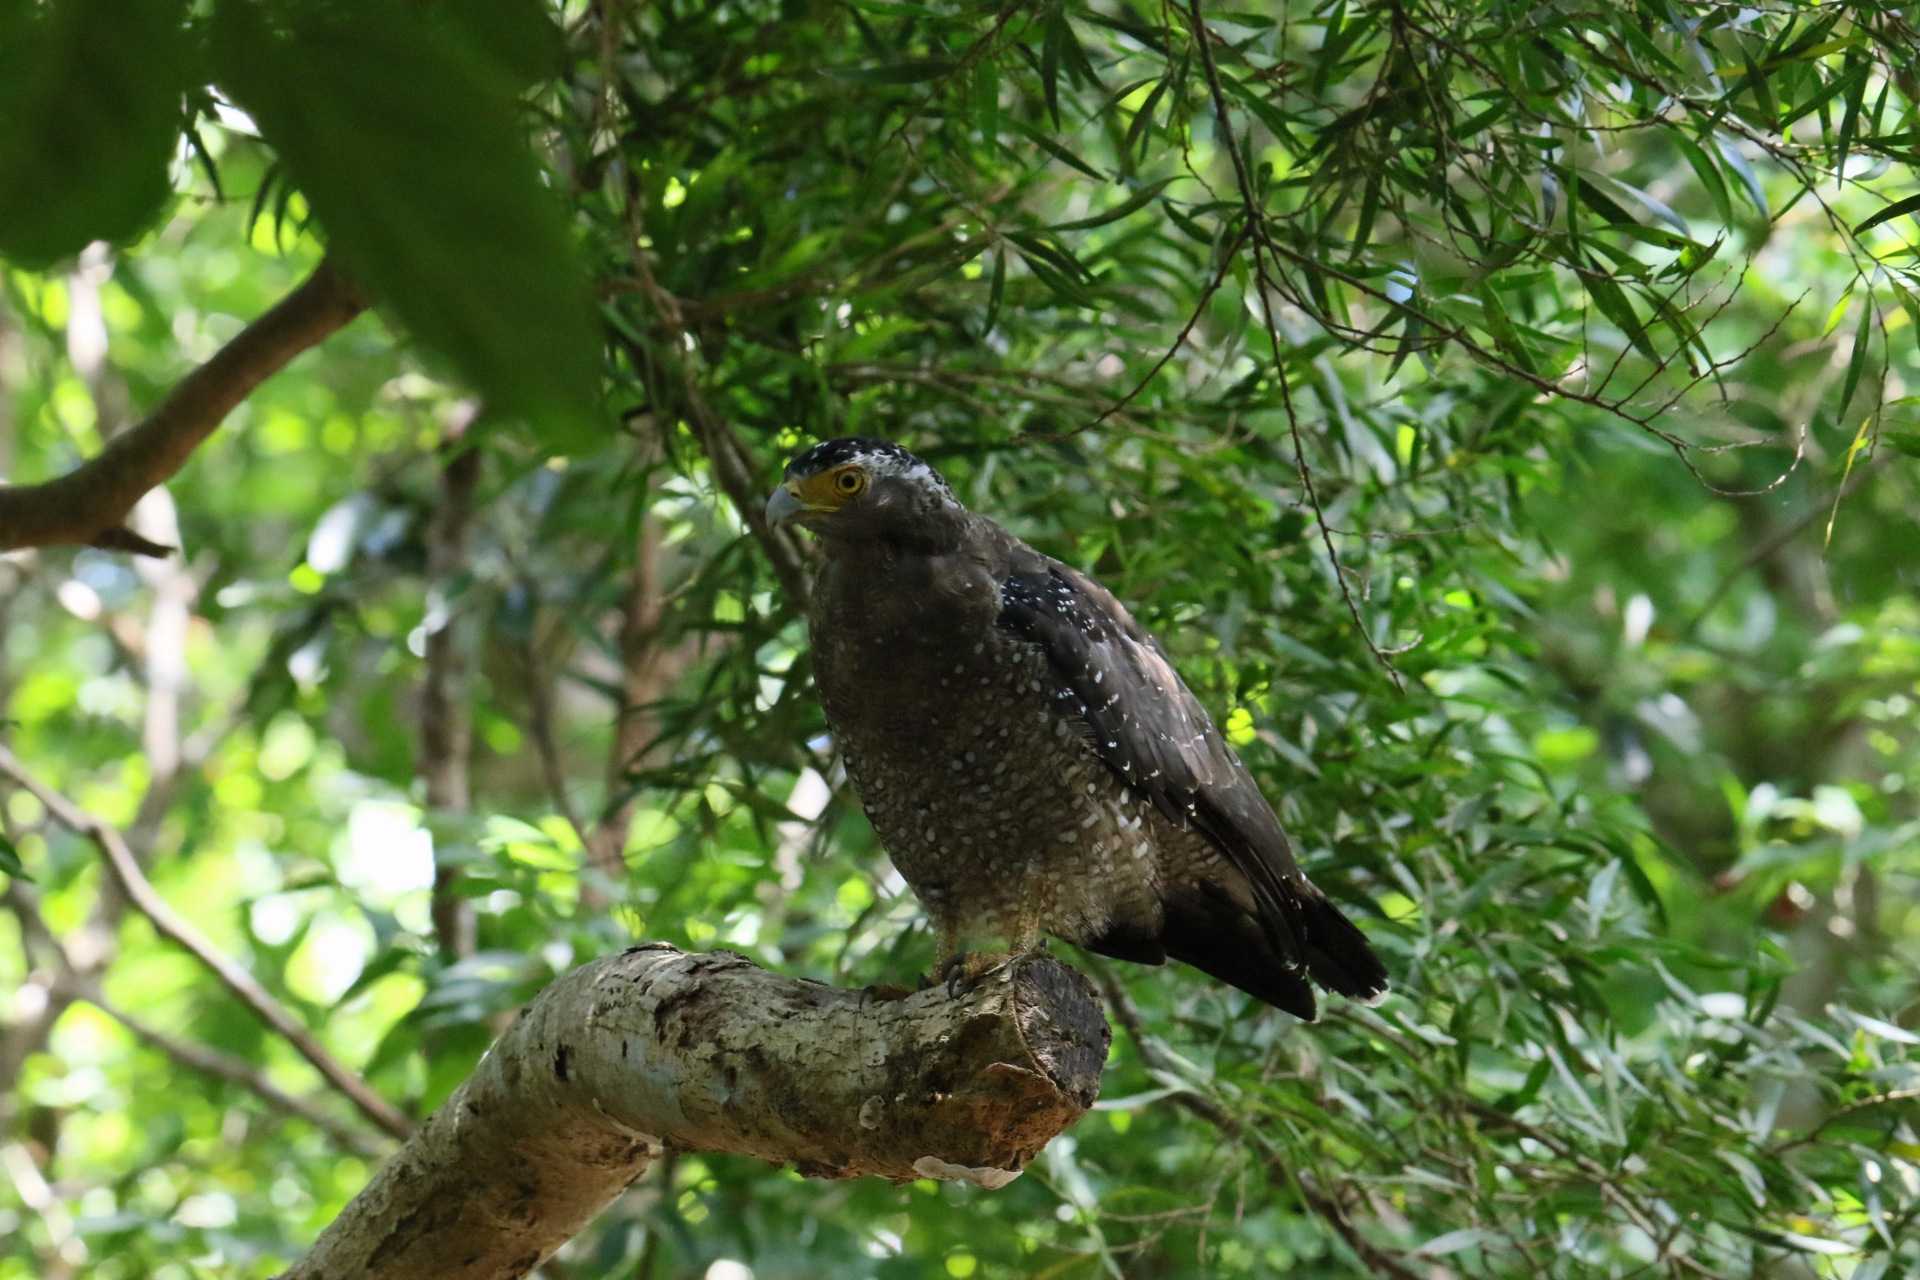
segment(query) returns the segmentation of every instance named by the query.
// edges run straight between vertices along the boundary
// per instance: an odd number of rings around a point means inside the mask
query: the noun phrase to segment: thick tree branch
[[[940,986],[897,1001],[773,975],[730,953],[690,954],[650,945],[584,965],[549,987],[493,1047],[469,1079],[337,1219],[285,1280],[434,1277],[461,1280],[525,1275],[581,1228],[666,1150],[733,1153],[793,1165],[809,1177],[961,1178],[989,1188],[1003,1185],[1093,1102],[1110,1037],[1091,988],[1078,974],[1045,956],[1024,956],[990,973],[957,999]]]
[[[0,485],[0,551],[36,546],[91,545],[161,556],[169,550],[120,526],[138,498],[176,473],[193,451],[254,388],[301,353],[352,321],[367,306],[364,297],[325,260],[308,279],[184,378],[146,419],[116,437],[100,454],[63,476],[36,485]]]
[[[295,1019],[247,970],[225,955],[169,905],[144,874],[120,831],[35,778],[6,747],[0,747],[0,775],[36,796],[57,823],[92,841],[100,849],[112,878],[129,902],[148,919],[158,934],[189,952],[265,1023],[295,1047],[321,1075],[381,1129],[396,1137],[406,1137],[414,1127],[406,1116],[329,1053],[308,1028]]]

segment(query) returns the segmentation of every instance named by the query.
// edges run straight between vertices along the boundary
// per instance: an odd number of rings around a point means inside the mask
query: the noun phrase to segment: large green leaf
[[[191,47],[184,34],[182,0],[60,0],[47,6],[11,0],[0,6],[0,254],[25,265],[46,264],[75,253],[93,240],[127,241],[149,227],[171,193],[168,170],[182,123],[183,94],[192,76]]]
[[[426,345],[445,356],[496,412],[527,418],[544,444],[559,451],[583,451],[599,438],[599,335],[590,293],[562,214],[528,145],[516,100],[520,72],[477,33],[490,27],[429,21],[416,7],[354,0],[323,7],[228,0],[216,10],[215,72],[221,84],[251,113],[305,195],[332,248],[356,277]]]

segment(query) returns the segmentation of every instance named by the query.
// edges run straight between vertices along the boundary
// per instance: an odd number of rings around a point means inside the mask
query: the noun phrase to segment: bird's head
[[[825,441],[796,456],[786,467],[784,480],[767,501],[766,516],[772,526],[792,520],[830,541],[854,542],[878,540],[936,546],[952,539],[966,513],[936,469],[896,444],[875,438],[851,437]]]

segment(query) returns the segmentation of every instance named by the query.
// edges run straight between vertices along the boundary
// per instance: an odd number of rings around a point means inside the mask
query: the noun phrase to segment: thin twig
[[[1739,562],[1724,573],[1680,633],[1689,639],[1695,635],[1719,603],[1744,575],[1769,559],[1837,506],[1866,482],[1870,474],[1877,471],[1889,454],[1883,454],[1856,470],[1836,494],[1831,507],[1825,500],[1810,504],[1800,514],[1780,527],[1753,547]]]
[[[1281,292],[1273,284],[1267,253],[1279,254],[1261,216],[1261,207],[1241,155],[1198,0],[1189,0],[1193,36],[1209,88],[1221,143],[1231,160],[1254,248],[1255,278],[1260,288],[1260,310],[1270,344],[1274,370],[1294,452],[1297,472],[1305,495],[1314,512],[1321,539],[1348,612],[1364,643],[1399,692],[1405,692],[1405,681],[1390,657],[1375,643],[1348,582],[1309,465],[1287,371],[1285,353],[1268,291]]]
[[[787,530],[769,526],[746,451],[731,427],[708,405],[686,350],[686,327],[678,299],[657,283],[645,249],[638,247],[646,241],[640,198],[635,194],[628,215],[633,231],[632,263],[641,288],[655,309],[657,322],[664,336],[661,352],[652,351],[620,334],[638,372],[651,387],[655,380],[649,375],[658,360],[673,366],[679,377],[678,395],[719,487],[734,505],[743,522],[766,553],[790,601],[798,607],[808,598],[810,577],[804,553]]]
[[[118,830],[35,778],[8,749],[0,745],[0,774],[35,796],[59,824],[92,841],[102,853],[112,877],[134,907],[146,916],[158,934],[190,953],[260,1019],[294,1046],[319,1073],[383,1131],[404,1140],[414,1129],[411,1120],[333,1057],[312,1034],[266,991],[249,972],[229,958],[170,907],[147,878]]]
[[[542,664],[536,640],[531,632],[519,648],[526,684],[529,728],[550,802],[585,848],[591,845],[592,829],[583,819],[572,797],[554,731],[552,683]]]
[[[70,994],[89,1003],[122,1025],[135,1037],[181,1065],[205,1075],[233,1084],[257,1096],[272,1113],[289,1113],[305,1120],[346,1150],[373,1159],[383,1159],[392,1152],[389,1146],[358,1128],[341,1121],[319,1105],[281,1089],[245,1059],[166,1033],[104,999],[95,984],[83,984]]]
[[[1169,347],[1131,389],[1117,399],[1090,421],[1064,435],[1072,435],[1095,429],[1128,406],[1155,379],[1186,343],[1205,312],[1213,296],[1225,281],[1236,255],[1250,233],[1248,229],[1242,228],[1223,252],[1219,267],[1197,301],[1188,319]]]
[[[610,879],[621,875],[625,848],[639,800],[638,790],[628,782],[656,742],[659,724],[649,709],[684,669],[684,661],[674,661],[661,642],[666,598],[660,582],[663,541],[658,523],[650,515],[641,517],[621,610],[616,646],[621,665],[620,698],[605,767],[606,800],[586,842],[594,867]]]
[[[1324,1220],[1370,1269],[1395,1280],[1422,1280],[1417,1274],[1359,1232],[1347,1214],[1344,1206],[1303,1179],[1282,1151],[1264,1134],[1252,1128],[1213,1098],[1193,1089],[1181,1089],[1167,1100],[1212,1125],[1224,1136],[1252,1150],[1274,1176],[1297,1187],[1307,1207]],[[1145,1030],[1142,1019],[1122,985],[1103,966],[1094,972],[1110,1011],[1126,1031],[1142,1061],[1147,1067],[1170,1075],[1177,1074]]]
[[[1838,1108],[1830,1113],[1808,1132],[1780,1143],[1771,1148],[1770,1154],[1777,1156],[1789,1150],[1815,1143],[1829,1127],[1861,1112],[1898,1103],[1920,1100],[1920,1088],[1907,1088],[1888,1091],[1859,1099]]]

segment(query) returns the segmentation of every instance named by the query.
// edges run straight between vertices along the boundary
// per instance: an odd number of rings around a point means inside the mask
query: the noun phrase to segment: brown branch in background
[[[642,511],[611,637],[616,669],[595,684],[611,683],[617,689],[613,728],[603,764],[604,799],[598,812],[589,814],[576,802],[560,740],[554,683],[564,674],[564,658],[557,670],[542,653],[554,647],[532,633],[520,647],[519,658],[525,678],[528,727],[550,802],[581,842],[586,872],[581,885],[581,909],[586,914],[600,914],[615,898],[609,887],[625,875],[624,850],[641,795],[632,780],[658,742],[660,723],[655,707],[700,653],[696,644],[684,636],[670,642],[663,629],[668,593],[665,564],[668,554],[660,524],[649,511]],[[657,437],[644,436],[631,463],[636,473],[649,475],[660,454]],[[540,585],[529,580],[526,588],[537,597]]]
[[[470,812],[471,719],[468,704],[468,660],[463,641],[460,603],[451,597],[458,578],[469,569],[473,500],[481,468],[481,451],[462,442],[476,411],[463,405],[442,446],[447,455],[441,473],[441,498],[425,533],[429,595],[421,715],[421,766],[428,808],[437,814],[461,816]],[[442,960],[451,961],[473,954],[476,943],[476,924],[472,905],[455,891],[458,874],[440,840],[437,844],[431,912]]]
[[[60,975],[35,958],[35,951],[45,955],[56,965],[66,959],[63,949],[44,923],[39,911],[39,899],[31,885],[10,876],[0,892],[0,905],[6,906],[18,922],[26,976],[9,1000],[14,1007],[15,1019],[0,1026],[0,1133],[17,1132],[22,1098],[15,1088],[27,1058],[43,1049],[54,1026],[71,1002],[71,997],[61,988]],[[37,1009],[31,997],[36,992],[40,997]]]
[[[670,661],[659,643],[665,596],[660,584],[662,541],[656,521],[643,516],[622,608],[617,640],[621,668],[620,697],[606,768],[606,806],[588,833],[587,848],[591,867],[611,879],[624,874],[624,851],[639,797],[628,776],[640,766],[658,731],[658,718],[650,711],[684,664]],[[583,889],[583,900],[592,903],[601,893],[595,885]]]
[[[1229,275],[1236,256],[1250,234],[1250,228],[1241,228],[1222,252],[1218,268],[1198,299],[1187,320],[1171,344],[1132,388],[1113,401],[1094,418],[1069,430],[1040,438],[1063,439],[1097,428],[1124,409],[1145,390],[1186,344],[1192,333],[1205,313],[1213,297]]]
[[[0,550],[57,545],[91,545],[161,556],[170,551],[120,526],[139,497],[177,473],[195,449],[254,388],[300,354],[351,322],[367,306],[364,297],[325,259],[308,279],[179,382],[148,418],[117,436],[101,453],[65,475],[35,485],[0,485]]]
[[[70,999],[82,999],[124,1026],[133,1036],[183,1067],[245,1089],[266,1104],[270,1115],[291,1114],[314,1126],[345,1150],[372,1159],[383,1159],[391,1152],[391,1145],[354,1126],[346,1124],[312,1101],[293,1095],[273,1084],[266,1074],[244,1059],[166,1033],[106,1000],[95,986],[69,990],[63,982],[59,989]]]
[[[135,909],[146,917],[159,935],[190,953],[254,1014],[296,1048],[319,1073],[383,1131],[404,1139],[414,1128],[407,1117],[329,1053],[312,1034],[269,994],[248,971],[229,958],[171,908],[149,881],[119,831],[35,778],[7,748],[0,746],[0,774],[36,797],[57,823],[92,841],[103,855],[113,880]]]
[[[1756,543],[1740,561],[1722,575],[1679,633],[1688,640],[1694,637],[1721,601],[1747,573],[1769,560],[1823,517],[1830,519],[1842,503],[1859,489],[1895,455],[1891,450],[1883,450],[1866,464],[1857,468],[1836,491],[1831,503],[1820,501],[1809,504],[1797,517],[1783,523]]]
[[[528,637],[520,647],[520,660],[523,668],[528,706],[528,726],[545,787],[556,812],[564,819],[584,848],[591,849],[594,829],[582,816],[568,785],[566,765],[561,755],[555,729],[552,679],[541,655],[537,632],[530,628]]]

